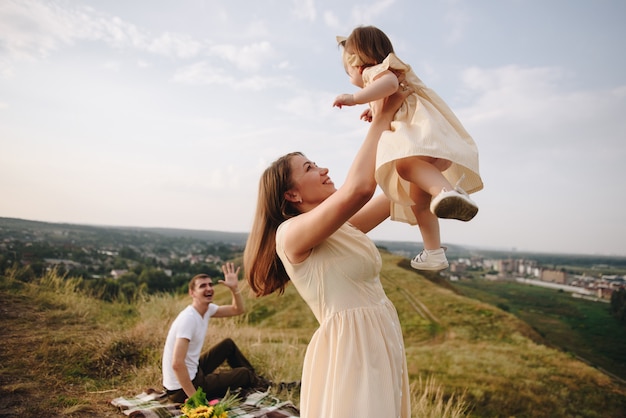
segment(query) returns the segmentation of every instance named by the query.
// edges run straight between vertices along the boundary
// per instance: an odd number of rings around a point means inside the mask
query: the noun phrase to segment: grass
[[[469,296],[506,309],[533,327],[547,343],[573,354],[626,380],[626,327],[611,316],[608,304],[574,298],[569,294],[557,290],[525,285],[513,282],[477,280],[459,282],[457,286],[461,291]]]
[[[543,345],[540,334],[510,313],[486,303],[464,297],[406,268],[406,259],[384,253],[381,281],[398,310],[404,332],[411,386],[413,417],[621,417],[626,409],[626,388],[606,375],[568,354]],[[148,387],[161,388],[160,358],[162,347],[170,322],[190,302],[186,296],[158,295],[133,304],[101,302],[78,293],[75,281],[51,274],[34,283],[22,283],[8,276],[0,280],[3,336],[0,340],[0,412],[16,416],[76,416],[121,417],[109,403],[113,397],[133,395]],[[248,313],[242,317],[212,320],[206,345],[226,336],[233,338],[260,372],[275,381],[299,380],[304,350],[318,324],[293,287],[289,285],[285,295],[246,300]],[[298,392],[275,392],[278,397],[299,403]],[[216,302],[227,302],[230,297],[227,291],[217,287]]]

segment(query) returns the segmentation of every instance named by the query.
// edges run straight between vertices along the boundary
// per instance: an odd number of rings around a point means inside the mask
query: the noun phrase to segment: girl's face
[[[352,84],[356,86],[361,88],[363,87],[363,83],[361,67],[357,64],[361,62],[359,61],[355,63],[353,59],[357,58],[354,53],[349,46],[348,48],[344,50],[344,64],[345,70],[349,77]]]
[[[350,79],[350,82],[354,85],[360,88],[363,88],[364,86],[361,69],[359,67],[355,67],[347,65],[346,66],[346,70]]]
[[[295,201],[303,200],[301,204],[306,208],[308,204],[315,206],[323,201],[329,196],[336,191],[334,184],[328,175],[328,169],[318,167],[315,163],[300,155],[296,155],[291,160],[291,166],[292,178],[294,187],[286,193],[291,194],[296,196]]]

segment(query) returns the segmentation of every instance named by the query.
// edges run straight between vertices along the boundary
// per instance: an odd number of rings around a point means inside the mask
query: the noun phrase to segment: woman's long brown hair
[[[303,154],[299,152],[293,152],[280,157],[265,170],[260,178],[256,210],[251,231],[246,244],[243,257],[244,270],[246,279],[250,287],[256,296],[265,296],[277,291],[282,294],[289,279],[284,267],[276,252],[276,232],[279,225],[286,220],[299,214],[292,204],[285,199],[285,192],[292,188],[291,158]]]

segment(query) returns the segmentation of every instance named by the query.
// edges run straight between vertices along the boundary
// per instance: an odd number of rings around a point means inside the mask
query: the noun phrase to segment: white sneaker
[[[421,270],[439,271],[448,268],[449,264],[445,254],[445,247],[435,250],[423,250],[411,260],[410,264],[414,269]]]
[[[478,206],[471,200],[469,196],[464,190],[457,186],[454,190],[448,191],[444,188],[439,194],[432,199],[430,206],[430,211],[439,218],[455,219],[463,221],[469,221],[478,213]]]

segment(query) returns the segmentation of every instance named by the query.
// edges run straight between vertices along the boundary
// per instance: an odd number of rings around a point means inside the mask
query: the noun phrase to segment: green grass
[[[547,343],[578,356],[626,380],[626,327],[610,315],[609,304],[574,298],[568,293],[556,290],[505,281],[472,280],[459,282],[455,285],[466,295],[505,309],[512,313],[530,325],[544,338]]]

